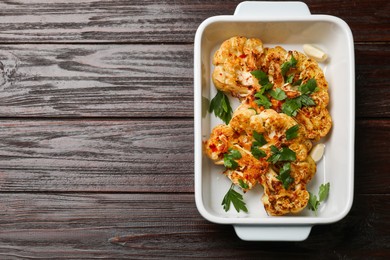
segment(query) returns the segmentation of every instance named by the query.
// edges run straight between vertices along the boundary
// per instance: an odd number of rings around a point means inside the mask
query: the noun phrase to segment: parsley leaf
[[[253,136],[256,142],[256,146],[262,146],[266,144],[267,142],[264,137],[263,134],[261,134],[255,131],[253,131]]]
[[[286,139],[289,140],[296,138],[298,135],[299,126],[298,124],[293,126],[288,129],[287,128],[286,135]]]
[[[287,114],[289,116],[296,116],[298,111],[302,106],[302,105],[299,99],[295,98],[293,99],[287,99],[286,102],[283,103],[281,108],[283,113]]]
[[[288,83],[292,84],[293,82],[294,76],[296,75],[293,74],[291,74],[287,76],[286,79],[286,83]]]
[[[283,63],[281,67],[282,74],[285,78],[287,72],[292,68],[295,68],[297,64],[297,60],[295,59],[293,55],[291,55],[291,59],[288,61]]]
[[[265,94],[267,92],[271,90],[274,84],[270,82],[267,74],[263,71],[259,70],[256,70],[251,72],[252,75],[256,78],[257,78],[259,82],[262,87],[255,95],[256,98],[255,103],[260,106],[264,106],[264,108],[269,109],[272,105],[272,104],[269,99]]]
[[[251,72],[251,74],[257,79],[262,87],[263,87],[264,91],[271,89],[273,85],[269,80],[268,75],[263,71],[259,70],[256,70]]]
[[[319,188],[318,197],[310,192],[309,191],[309,195],[308,208],[313,211],[314,211],[317,216],[317,210],[321,202],[325,201],[327,198],[329,194],[330,187],[330,183],[329,182],[325,184],[321,184]]]
[[[317,83],[315,79],[313,78],[311,79],[309,79],[306,83],[299,86],[298,89],[302,94],[309,94],[314,92],[317,91]]]
[[[269,99],[264,95],[260,93],[262,92],[257,92],[255,95],[256,98],[255,103],[260,106],[264,106],[266,109],[270,108],[272,104]]]
[[[317,199],[317,196],[313,194],[310,191],[309,193],[309,197],[308,206],[310,210],[315,211],[316,214],[317,210],[317,209],[320,203],[319,202]]]
[[[238,163],[234,160],[240,159],[242,157],[240,152],[237,150],[229,149],[229,152],[225,154],[224,155],[224,165],[226,168],[235,169],[238,167]]]
[[[329,182],[325,184],[321,184],[319,188],[319,194],[318,192],[319,200],[320,202],[325,201],[327,198],[329,194],[330,187],[330,183]]]
[[[249,187],[250,186],[241,179],[238,179],[239,184],[242,189],[248,189]]]
[[[290,174],[291,168],[291,164],[289,163],[285,163],[280,171],[278,177],[277,175],[277,179],[281,181],[284,188],[285,189],[287,190],[290,185],[290,184],[294,182],[294,178],[292,178]]]
[[[298,80],[292,83],[292,86],[297,86],[301,85],[302,81],[302,79],[298,79]]]
[[[252,144],[251,148],[251,152],[253,156],[257,159],[259,159],[265,157],[266,157],[267,154],[262,150],[259,148],[267,143],[267,142],[264,137],[263,134],[261,134],[255,131],[253,131],[253,137],[255,140]]]
[[[280,88],[276,88],[276,90],[270,90],[269,93],[274,99],[279,100],[283,100],[287,98],[287,96],[285,92],[281,89]]]
[[[266,157],[267,154],[262,150],[258,147],[260,146],[252,145],[251,150],[252,155],[257,159],[259,159],[265,157]]]
[[[230,188],[224,197],[222,201],[223,208],[225,211],[225,212],[229,211],[231,203],[233,203],[233,205],[237,212],[241,212],[239,211],[241,210],[247,213],[249,211],[248,210],[244,201],[243,202],[243,197],[241,194],[234,190],[234,185],[233,183],[230,187]]]
[[[272,145],[271,148],[272,153],[274,153],[266,160],[268,161],[274,164],[275,164],[280,161],[295,161],[296,159],[296,153],[287,147],[282,147],[280,150],[276,147]]]
[[[306,95],[302,95],[298,97],[299,100],[302,106],[315,106],[316,104],[312,98],[310,96]]]
[[[233,109],[232,111],[228,97],[222,92],[218,90],[218,91],[215,97],[211,100],[209,108],[209,112],[211,113],[214,111],[215,116],[219,117],[221,119],[227,124],[229,123],[232,117]]]
[[[290,116],[296,116],[298,112],[298,110],[302,108],[304,106],[315,106],[316,104],[313,99],[309,96],[305,94],[292,99],[287,99],[286,102],[282,104],[282,112]]]

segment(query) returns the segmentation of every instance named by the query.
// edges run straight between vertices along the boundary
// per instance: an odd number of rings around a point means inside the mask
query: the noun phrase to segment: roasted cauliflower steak
[[[288,51],[280,46],[271,48],[265,47],[260,39],[237,36],[226,40],[215,53],[213,57],[214,70],[212,74],[212,81],[218,90],[237,98],[241,103],[234,112],[229,123],[217,125],[212,129],[209,139],[204,142],[205,154],[218,165],[225,165],[226,169],[222,172],[235,184],[246,192],[260,183],[265,191],[261,199],[267,214],[277,216],[299,212],[307,206],[309,195],[306,186],[316,173],[316,162],[309,156],[313,142],[317,141],[329,134],[332,124],[332,120],[327,107],[329,103],[328,84],[322,70],[316,61],[297,51]],[[236,157],[234,166],[226,164],[226,159],[232,151],[240,156]],[[282,179],[281,175],[287,172],[289,177],[288,181]]]

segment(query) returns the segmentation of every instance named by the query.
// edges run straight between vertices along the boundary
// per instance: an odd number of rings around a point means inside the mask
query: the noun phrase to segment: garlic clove
[[[324,144],[320,143],[316,145],[311,149],[310,155],[312,158],[316,163],[320,161],[324,154],[325,146]]]
[[[327,54],[323,51],[317,47],[314,46],[310,44],[304,44],[303,47],[303,49],[306,54],[307,55],[315,59],[316,61],[323,62],[327,59]]]

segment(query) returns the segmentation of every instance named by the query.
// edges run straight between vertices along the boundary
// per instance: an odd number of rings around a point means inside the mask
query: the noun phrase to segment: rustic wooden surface
[[[356,100],[355,199],[351,212],[339,223],[314,227],[308,239],[303,242],[245,242],[238,239],[231,226],[213,224],[203,219],[196,210],[193,191],[193,38],[198,25],[209,16],[233,13],[239,1],[188,1],[184,0],[150,1],[69,0],[65,1],[17,0],[0,2],[0,259],[34,258],[38,259],[83,258],[132,259],[191,258],[244,259],[281,259],[390,259],[390,67],[390,3],[386,0],[363,0],[359,1],[315,0],[305,1],[313,14],[329,14],[345,19],[354,33],[356,62]]]

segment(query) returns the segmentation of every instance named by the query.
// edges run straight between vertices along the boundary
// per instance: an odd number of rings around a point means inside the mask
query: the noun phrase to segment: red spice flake
[[[274,99],[271,99],[272,107],[276,112],[280,113],[281,111],[282,102],[278,100]]]
[[[248,56],[246,54],[242,54],[238,57],[242,58],[246,58]]]
[[[216,152],[217,150],[217,146],[216,148],[215,144],[210,144],[209,147],[212,151],[212,152]]]

